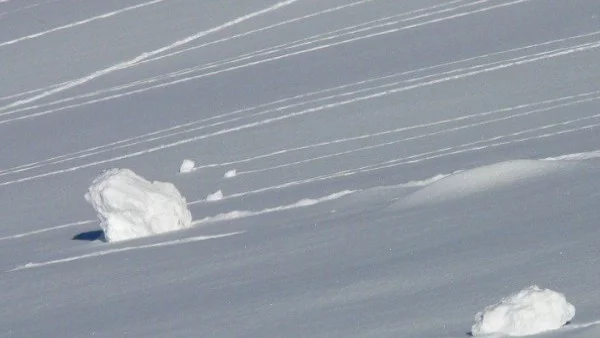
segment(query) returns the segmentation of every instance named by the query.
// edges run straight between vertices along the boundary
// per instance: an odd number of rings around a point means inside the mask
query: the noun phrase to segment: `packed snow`
[[[208,195],[206,198],[207,201],[217,201],[222,200],[224,195],[223,194],[222,190],[219,190],[213,193]]]
[[[482,312],[477,313],[475,317],[476,322],[473,326],[471,331],[474,336],[480,336],[497,333],[513,336],[520,336],[531,335],[560,328],[575,317],[575,307],[567,302],[563,294],[547,289],[541,289],[535,284],[517,293],[503,299],[498,303],[485,308]]]
[[[97,213],[106,241],[115,242],[133,239],[187,228],[191,226],[192,216],[186,205],[186,200],[172,183],[155,181],[151,182],[136,174],[128,169],[112,169],[106,171],[94,180],[88,191],[85,195],[85,199],[89,202]]]
[[[190,173],[190,172],[194,171],[195,166],[195,162],[192,160],[186,159],[184,160],[183,160],[180,166],[179,172],[182,173]]]

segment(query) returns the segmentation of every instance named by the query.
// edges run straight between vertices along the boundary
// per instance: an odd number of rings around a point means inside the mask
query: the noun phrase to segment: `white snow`
[[[464,338],[473,325],[473,314],[498,300],[489,290],[504,290],[502,296],[537,282],[567,295],[578,311],[570,324],[539,336],[546,338],[599,338],[600,323],[598,199],[600,188],[600,34],[597,0],[553,1],[529,0],[346,0],[182,1],[148,0],[106,1],[0,1],[0,207],[1,336],[35,338],[58,337],[246,337],[428,337]],[[183,226],[192,214],[195,220],[186,230],[107,245],[99,243],[105,229],[109,240],[168,230],[164,223],[150,230],[149,214],[168,208],[171,230]],[[130,168],[145,177],[173,183],[181,193],[130,175],[101,178],[88,198],[107,214],[96,211],[81,197],[97,175],[109,168]],[[111,186],[101,193],[100,180]]]
[[[208,195],[206,198],[207,201],[218,201],[223,199],[223,194],[222,190],[219,190],[213,193]]]
[[[237,171],[236,169],[232,169],[228,171],[224,174],[224,178],[232,178],[236,176],[237,175]]]
[[[179,172],[182,173],[189,173],[193,171],[194,171],[195,163],[193,160],[192,160],[187,159],[183,160],[180,166]]]
[[[106,171],[94,180],[88,191],[85,195],[85,199],[92,205],[100,219],[105,238],[109,242],[123,241],[187,228],[191,226],[191,214],[187,207],[185,199],[173,184],[159,181],[150,182],[128,169],[112,169]]]
[[[476,323],[472,327],[472,335],[477,336],[497,333],[513,336],[521,336],[530,335],[557,329],[573,319],[575,315],[575,307],[567,302],[563,294],[547,289],[540,289],[536,284],[517,293],[502,299],[499,303],[486,307],[483,311],[476,314],[475,319]]]

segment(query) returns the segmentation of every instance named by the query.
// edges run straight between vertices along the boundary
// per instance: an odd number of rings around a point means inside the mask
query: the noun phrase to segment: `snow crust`
[[[186,159],[184,160],[183,160],[182,164],[181,164],[179,172],[182,173],[189,173],[193,171],[195,166],[195,162],[192,160]]]
[[[127,169],[113,169],[106,171],[94,180],[85,198],[97,212],[107,242],[116,242],[173,231],[190,227],[192,219],[191,214],[187,207],[186,200],[172,183],[157,181],[151,182]]]
[[[575,316],[575,307],[567,302],[563,294],[547,289],[541,289],[535,284],[517,293],[502,299],[499,303],[486,307],[483,311],[476,314],[475,323],[472,327],[472,336],[479,336],[496,333],[514,336],[522,336],[535,334],[560,328]]]

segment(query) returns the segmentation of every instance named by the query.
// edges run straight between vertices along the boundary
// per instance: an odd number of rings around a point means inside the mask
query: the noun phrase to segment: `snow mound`
[[[497,304],[487,307],[483,311],[476,314],[475,323],[472,327],[472,336],[479,336],[495,333],[513,336],[522,336],[535,334],[560,328],[575,316],[575,307],[567,302],[563,294],[547,289],[540,289],[536,284],[503,299]]]
[[[212,194],[209,194],[206,199],[208,201],[218,201],[223,199],[223,194],[221,190],[218,190],[218,191]]]
[[[224,178],[232,178],[236,176],[237,174],[237,173],[236,169],[233,169],[228,171],[224,174]]]
[[[479,167],[472,169],[459,171],[436,180],[432,180],[431,183],[404,198],[397,206],[404,207],[409,207],[426,204],[438,203],[461,198],[480,192],[499,188],[507,186],[533,178],[542,176],[562,169],[570,165],[575,165],[572,163],[556,162],[537,160],[513,160]]]
[[[153,235],[191,227],[192,217],[185,200],[174,185],[170,183],[154,181],[150,182],[128,169],[112,169],[106,171],[94,180],[85,198],[97,212],[107,242],[115,242]]]
[[[182,164],[181,164],[179,172],[182,173],[189,173],[193,171],[195,166],[195,162],[192,160],[186,159],[184,160],[183,160]]]

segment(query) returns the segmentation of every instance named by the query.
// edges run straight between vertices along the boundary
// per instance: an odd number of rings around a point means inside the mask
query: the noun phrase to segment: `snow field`
[[[563,294],[547,289],[540,289],[536,284],[517,293],[502,299],[499,303],[486,307],[483,311],[476,314],[475,321],[471,332],[473,336],[482,336],[490,334],[505,334],[511,336],[526,336],[557,329],[569,322],[575,315],[575,307],[567,302]]]
[[[567,326],[538,337],[599,338],[600,297],[596,291],[597,270],[599,163],[596,130],[600,127],[598,73],[600,42],[596,5],[592,0],[556,1],[512,0],[350,0],[253,2],[133,0],[65,4],[65,0],[39,0],[28,4],[0,0],[1,59],[6,66],[0,73],[0,155],[0,229],[3,302],[0,337],[191,337],[302,337],[430,337],[463,338],[472,326],[472,335],[498,338],[562,326],[571,312],[556,292],[530,287],[484,309],[478,300],[490,290],[517,290],[536,281],[556,286],[577,306],[577,318]],[[97,243],[98,222],[80,195],[94,181],[86,198],[96,211],[107,241],[150,236],[141,240],[105,245]],[[133,171],[185,188],[185,200],[172,184],[146,181]],[[14,11],[30,12],[24,21]],[[203,163],[182,159],[192,154]],[[73,41],[65,52],[60,41]]]
[[[185,200],[174,185],[170,183],[154,181],[150,182],[128,169],[112,169],[105,172],[95,179],[85,198],[97,212],[106,241],[113,242],[128,240],[187,228],[191,226],[192,217]]]

